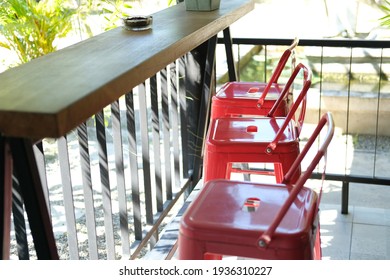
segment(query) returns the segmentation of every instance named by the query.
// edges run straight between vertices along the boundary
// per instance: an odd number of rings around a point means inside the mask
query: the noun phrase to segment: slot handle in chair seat
[[[334,133],[334,123],[332,114],[328,112],[322,116],[315,130],[309,139],[307,143],[285,176],[282,183],[292,190],[291,191],[285,202],[277,214],[275,218],[267,230],[262,234],[258,240],[259,247],[266,248],[269,244],[276,229],[279,225],[287,212],[306,182],[321,159],[325,155]],[[294,185],[289,182],[295,173],[308,152],[312,145],[319,135],[325,124],[328,124],[327,133],[323,142],[306,171],[301,173],[299,178]]]

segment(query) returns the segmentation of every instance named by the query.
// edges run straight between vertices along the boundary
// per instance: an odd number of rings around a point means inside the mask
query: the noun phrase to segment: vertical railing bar
[[[136,259],[139,255],[143,247],[148,243],[151,238],[156,235],[158,229],[164,220],[166,218],[167,218],[170,212],[178,202],[180,198],[184,195],[190,187],[191,185],[191,180],[186,180],[179,191],[178,191],[173,199],[167,203],[167,204],[163,211],[157,218],[154,224],[151,228],[145,235],[143,239],[139,244],[132,255],[130,259],[132,260]]]
[[[349,202],[349,183],[348,181],[344,181],[342,182],[341,197],[341,213],[344,214],[348,214],[349,210],[348,208]]]
[[[344,175],[347,175],[347,170],[348,148],[348,140],[349,128],[350,98],[351,79],[352,75],[352,57],[353,49],[351,46],[350,51],[349,71],[348,76],[347,105],[346,127],[346,131],[345,133],[346,137],[345,144],[346,149],[345,150],[345,158]],[[341,202],[341,213],[343,214],[347,214],[348,212],[349,196],[349,182],[344,181],[342,185]]]
[[[171,96],[171,121],[172,137],[173,159],[174,181],[174,187],[180,187],[180,160],[179,131],[179,127],[178,96],[177,73],[176,62],[170,64],[170,74]]]
[[[11,229],[11,224],[12,202],[12,184],[13,162],[12,155],[10,150],[8,141],[4,137],[0,136],[0,202],[0,260],[10,260]]]
[[[237,75],[236,76],[236,80],[233,80],[234,81],[240,81],[241,73],[241,52],[240,54],[241,49],[241,45],[239,44],[237,44],[237,66],[236,71]],[[232,80],[228,80],[231,81],[232,81]]]
[[[377,176],[376,175],[376,166],[377,154],[378,142],[379,122],[380,99],[381,97],[381,88],[383,65],[383,47],[381,50],[380,66],[379,69],[380,70],[379,74],[378,89],[377,105],[376,116],[375,138],[375,145],[374,158],[373,177]]]
[[[322,95],[323,77],[323,71],[324,53],[324,48],[325,47],[321,46],[321,51],[320,66],[319,89],[319,104],[318,121],[319,121],[322,115]]]
[[[96,224],[94,204],[92,183],[91,174],[90,156],[89,152],[87,127],[86,122],[78,126],[77,131],[79,144],[80,156],[80,161],[82,176],[84,199],[86,220],[88,239],[89,257],[92,261],[98,259],[98,252],[96,235]]]
[[[48,259],[55,260],[59,258],[50,218],[42,187],[41,177],[40,177],[33,147],[33,144],[31,140],[23,138],[10,138],[10,145],[14,162],[15,173],[18,177],[20,184],[21,195],[24,197],[24,203],[35,248],[38,259]]]
[[[237,77],[237,81],[240,81],[241,73],[241,54],[240,50],[241,45],[239,44],[237,44],[237,55],[238,59],[237,64],[238,73]],[[241,165],[240,163],[241,169],[245,170],[249,170],[249,164],[247,163],[242,163]],[[246,172],[243,176],[244,180],[246,181],[250,181],[250,174],[246,174]]]
[[[322,95],[323,77],[323,70],[324,52],[324,48],[325,47],[321,46],[320,64],[319,81],[319,94],[318,109],[319,107],[318,113],[318,117],[317,122],[319,121],[322,115]],[[321,141],[319,137],[317,140],[317,144],[319,147]],[[320,172],[320,167],[318,164],[317,168],[317,172]]]
[[[232,40],[229,26],[223,30],[223,39],[225,47],[225,50],[227,62],[228,67],[229,81],[236,81],[237,79],[237,74],[234,57],[232,46]]]
[[[119,221],[121,237],[122,249],[122,256],[130,256],[130,246],[129,231],[128,220],[127,197],[125,181],[124,165],[123,156],[123,148],[121,128],[120,110],[119,99],[111,104],[112,127],[113,135],[113,139],[115,159],[115,166],[117,182],[118,201],[119,209]]]
[[[105,129],[105,125],[104,112],[100,111],[95,115],[96,121],[96,129],[98,145],[99,155],[99,161],[100,175],[102,194],[103,205],[104,219],[104,223],[106,243],[107,259],[115,259],[115,243],[113,229],[112,209],[111,200],[111,195],[109,175],[108,159],[107,146],[107,139]]]
[[[189,155],[188,142],[188,134],[187,123],[188,117],[186,92],[185,83],[185,57],[181,57],[178,61],[178,72],[179,88],[178,88],[180,108],[180,118],[181,138],[182,160],[182,167],[183,165],[182,174],[183,178],[188,178],[189,174],[189,158],[188,153]]]
[[[349,128],[349,124],[350,104],[350,97],[351,91],[350,93],[351,88],[352,68],[353,49],[351,46],[350,51],[349,69],[348,78],[347,98],[347,107],[346,126],[346,130],[345,135],[347,136],[345,146],[346,144],[346,148],[345,161],[346,159],[345,166],[345,176],[347,173],[347,169],[348,149],[348,140]]]
[[[47,205],[47,209],[49,210],[49,214],[51,214],[49,191],[47,181],[45,166],[45,161],[43,149],[43,144],[41,140],[39,143],[38,143],[33,146],[38,168],[39,174],[41,179],[43,190],[43,191]]]
[[[155,167],[154,167],[156,190],[156,205],[158,213],[163,211],[163,197],[162,184],[161,161],[160,138],[160,128],[158,99],[157,76],[155,75],[150,78],[151,103],[151,115],[153,140],[154,162]]]
[[[142,161],[143,181],[145,196],[145,201],[146,221],[148,225],[153,224],[153,208],[152,189],[151,174],[150,163],[149,140],[148,122],[146,92],[145,84],[143,83],[138,86],[139,99],[140,117],[141,142],[142,152]]]
[[[78,241],[77,236],[76,223],[74,203],[72,186],[70,168],[68,149],[67,140],[66,136],[57,139],[58,152],[58,156],[61,173],[61,177],[64,203],[66,222],[67,232],[67,236],[69,248],[69,256],[71,260],[78,260],[79,258]]]
[[[214,92],[215,86],[213,83],[215,59],[217,36],[214,36],[207,41],[207,51],[204,69],[204,73],[202,85],[201,98],[197,128],[196,137],[196,145],[197,153],[194,159],[194,170],[193,181],[196,185],[202,177],[203,161],[204,139],[206,138],[208,123],[209,125],[209,117],[211,106],[212,96]]]
[[[28,245],[26,221],[24,215],[24,202],[23,197],[21,194],[20,186],[19,182],[15,176],[13,176],[12,193],[12,209],[14,225],[15,237],[16,239],[18,256],[19,260],[29,260],[30,258]]]
[[[162,111],[163,129],[164,145],[165,179],[165,183],[166,199],[171,200],[173,195],[172,194],[172,186],[171,163],[171,157],[170,146],[171,148],[170,139],[170,130],[169,107],[168,84],[168,74],[167,69],[162,69],[160,73],[161,73],[161,82],[162,104]]]
[[[133,91],[129,92],[131,93],[125,95],[126,107],[126,114],[128,135],[129,151],[129,160],[131,176],[131,190],[132,204],[134,224],[134,232],[136,240],[141,240],[142,238],[141,206],[140,201],[139,178],[138,172],[137,151],[136,131],[135,120],[135,115],[134,104]]]
[[[268,50],[268,45],[264,45],[264,82],[265,82],[269,81],[267,79],[267,66],[268,62],[267,64]]]

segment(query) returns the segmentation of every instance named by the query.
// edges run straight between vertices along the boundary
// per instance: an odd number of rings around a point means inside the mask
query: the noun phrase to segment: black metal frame
[[[362,48],[390,48],[390,41],[386,40],[378,40],[346,39],[299,39],[299,46],[304,46],[327,47],[339,47]],[[265,38],[232,38],[232,44],[235,45],[285,45],[287,46],[291,44],[292,39],[283,39],[271,38],[273,39]],[[218,38],[218,44],[224,44],[224,38]]]
[[[36,158],[33,146],[34,144],[30,140],[18,138],[10,138],[0,137],[1,150],[6,151],[9,146],[9,151],[2,154],[2,158],[3,165],[8,171],[2,173],[0,180],[5,183],[2,191],[3,195],[9,193],[11,187],[12,175],[16,177],[20,187],[20,192],[17,196],[22,197],[26,211],[38,258],[41,259],[58,259],[58,254],[48,210],[46,202]],[[4,236],[10,233],[4,233],[4,228],[9,228],[2,222],[1,235],[2,249],[9,245],[3,243],[8,239]],[[0,212],[6,222],[10,218],[10,209],[6,209]],[[10,196],[1,196],[5,198],[9,201],[2,201],[3,205],[7,205],[11,206],[10,201]],[[10,162],[13,162],[13,173],[9,167]],[[2,254],[1,258],[7,258],[7,254]],[[17,190],[13,190],[14,194]]]

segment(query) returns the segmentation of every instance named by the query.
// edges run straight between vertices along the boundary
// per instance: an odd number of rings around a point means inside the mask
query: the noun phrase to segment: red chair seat
[[[220,118],[211,124],[210,129],[210,134],[207,139],[204,160],[204,182],[214,179],[221,178],[230,179],[230,175],[233,170],[232,167],[233,163],[275,163],[276,181],[281,182],[283,178],[283,170],[286,172],[297,157],[300,151],[297,131],[295,121],[291,120],[287,123],[287,128],[283,130],[279,137],[277,146],[271,154],[267,154],[266,151],[269,145],[276,137],[285,121],[283,117],[275,118],[260,117],[258,118]],[[251,171],[252,175],[257,172]]]
[[[276,67],[270,79],[267,83],[263,82],[230,82],[225,84],[216,94],[212,99],[211,119],[227,116],[250,115],[267,115],[276,101],[280,96],[285,85],[278,83],[278,80],[289,58],[300,40],[295,39],[289,47],[289,48],[285,50]],[[278,109],[275,113],[275,116],[286,116],[289,109],[289,95],[285,95]],[[288,87],[286,91],[290,91]]]
[[[316,237],[315,231],[318,212],[316,210],[318,197],[315,192],[307,188],[302,189],[273,235],[273,242],[265,250],[257,245],[261,233],[265,232],[289,195],[289,189],[283,185],[272,185],[224,180],[214,180],[208,182],[183,218],[181,224],[179,249],[180,259],[203,259],[206,252],[219,255],[263,259],[313,259],[313,245]],[[252,208],[245,206],[247,199],[259,199],[259,206]]]
[[[258,108],[257,104],[258,100],[266,87],[266,83],[252,82],[229,82],[222,87],[212,99],[211,119],[228,116],[254,116],[258,115],[263,116],[267,115],[281,94],[283,87],[278,84],[273,84],[269,90],[262,106]],[[275,114],[275,116],[286,116],[289,109],[287,97],[285,97]]]
[[[227,180],[225,179],[208,181],[184,214],[180,224],[179,237],[179,259],[220,259],[224,256],[237,256],[246,258],[269,259],[321,259],[320,225],[318,215],[320,198],[313,189],[304,186],[321,159],[325,155],[334,132],[334,125],[332,115],[328,112],[322,118],[300,154],[296,159],[280,184],[268,184]],[[293,177],[326,124],[328,124],[326,134],[322,144],[314,155],[305,172],[301,173],[297,181],[292,183]]]
[[[270,111],[267,116],[239,117],[224,117],[212,119],[210,125],[206,138],[206,142],[204,158],[203,178],[204,182],[215,179],[230,179],[233,163],[273,163],[276,182],[281,182],[285,174],[300,152],[299,147],[299,136],[304,119],[306,108],[306,95],[311,83],[312,71],[300,62],[294,70],[283,91],[283,95],[279,98]],[[283,97],[287,92],[286,88],[290,87],[297,75],[303,69],[304,79],[304,83],[297,100],[293,103],[289,112],[286,117],[276,117],[274,114],[282,103]],[[294,116],[301,104],[300,114],[296,122]],[[248,171],[248,173],[259,173],[254,171]],[[297,173],[295,179],[300,175]]]

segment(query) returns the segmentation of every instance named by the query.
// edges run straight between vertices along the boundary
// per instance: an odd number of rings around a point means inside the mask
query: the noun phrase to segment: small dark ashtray
[[[153,21],[153,17],[151,16],[130,16],[132,17],[127,17],[123,18],[124,29],[131,30],[137,31],[150,29],[152,26]]]

